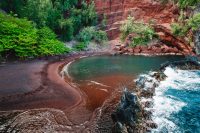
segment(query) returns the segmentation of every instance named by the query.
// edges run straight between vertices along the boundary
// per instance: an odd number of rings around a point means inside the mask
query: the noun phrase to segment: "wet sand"
[[[70,56],[62,61],[58,61],[37,60],[31,61],[10,63],[4,64],[0,66],[0,112],[0,126],[6,123],[1,123],[3,119],[8,119],[8,122],[11,118],[3,116],[12,116],[16,118],[12,118],[17,120],[20,114],[21,122],[27,126],[27,118],[33,119],[37,119],[37,114],[48,113],[55,115],[53,118],[57,119],[57,116],[65,114],[64,115],[65,120],[57,121],[57,124],[63,121],[67,121],[63,126],[67,126],[66,132],[80,132],[88,130],[94,130],[95,126],[96,126],[95,122],[97,119],[98,109],[111,94],[113,90],[116,86],[116,83],[126,78],[122,76],[117,75],[109,77],[100,77],[93,80],[105,84],[110,87],[103,87],[95,84],[91,82],[90,83],[86,82],[81,83],[78,87],[74,87],[71,82],[66,80],[61,77],[59,73],[63,66],[69,62],[84,55],[88,56],[89,54],[79,54],[81,55]],[[36,122],[30,123],[33,125],[38,122],[42,122],[42,120],[33,120]],[[7,122],[9,127],[13,127]],[[33,126],[36,128],[38,125]],[[52,110],[54,109],[59,109],[58,110]],[[70,127],[68,130],[68,125]]]
[[[80,96],[78,92],[72,88],[58,76],[58,65],[63,62],[54,63],[50,63],[47,61],[41,60],[37,60],[23,63],[22,62],[18,62],[14,64],[10,63],[4,65],[0,67],[0,71],[1,75],[0,80],[0,110],[20,110],[38,108],[51,108],[62,109],[69,108],[80,102]]]

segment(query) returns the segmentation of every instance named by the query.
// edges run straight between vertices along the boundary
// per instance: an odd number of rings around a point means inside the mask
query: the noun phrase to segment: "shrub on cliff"
[[[128,35],[130,34],[134,34],[134,37],[132,39],[132,44],[133,46],[138,45],[143,45],[147,44],[150,40],[152,40],[155,35],[155,31],[153,29],[150,25],[151,24],[145,24],[145,23],[134,20],[134,18],[129,16],[127,20],[125,22],[120,28],[121,34],[121,39],[124,40],[125,40]]]
[[[173,2],[173,3],[178,5],[180,7],[178,8],[184,9],[189,7],[193,7],[198,5],[200,2],[200,0],[160,0],[162,4],[165,4],[169,2]]]
[[[189,6],[195,6],[200,3],[200,0],[178,0],[178,4],[180,8],[187,8]]]
[[[64,45],[64,44],[56,39],[56,36],[49,28],[45,27],[41,29],[37,29],[31,21],[27,21],[26,19],[21,19],[8,15],[1,13],[0,14],[0,54],[3,55],[7,54],[5,55],[13,54],[21,58],[34,57],[48,55],[60,54],[69,51]]]
[[[191,31],[194,32],[200,28],[200,13],[193,15],[191,18],[183,20],[182,22],[174,23],[171,25],[173,34],[177,36],[186,36],[190,30]]]

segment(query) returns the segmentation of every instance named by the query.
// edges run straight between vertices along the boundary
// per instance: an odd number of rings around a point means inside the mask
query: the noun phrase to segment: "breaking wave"
[[[164,74],[168,77],[165,80],[161,81],[159,85],[155,89],[155,93],[153,97],[153,106],[149,108],[145,108],[152,111],[152,120],[157,124],[157,128],[152,130],[153,133],[160,132],[166,133],[170,132],[177,133],[187,132],[196,133],[200,132],[200,71],[198,70],[180,70],[176,68],[168,67],[164,70]]]

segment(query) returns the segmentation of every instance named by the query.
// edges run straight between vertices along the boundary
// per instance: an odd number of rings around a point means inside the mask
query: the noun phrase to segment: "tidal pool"
[[[125,75],[133,77],[138,75],[142,73],[148,72],[151,70],[155,70],[161,67],[160,66],[160,65],[166,62],[171,61],[177,61],[185,58],[182,56],[131,56],[121,55],[119,56],[96,56],[83,58],[76,60],[78,61],[73,62],[69,65],[68,70],[69,76],[70,76],[77,81],[84,80],[91,80],[94,78],[103,76],[118,75]]]

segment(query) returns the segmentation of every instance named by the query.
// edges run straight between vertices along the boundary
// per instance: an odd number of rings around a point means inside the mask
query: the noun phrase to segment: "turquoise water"
[[[190,70],[180,70],[168,67],[167,69],[166,67],[165,74],[167,75],[167,79],[161,82],[159,86],[155,89],[156,91],[155,95],[153,99],[154,100],[153,113],[153,119],[157,124],[158,126],[159,127],[152,132],[161,132],[161,131],[165,133],[171,132],[180,133],[200,133],[200,71],[198,70],[194,71]]]
[[[167,61],[171,61],[180,60],[184,58],[181,56],[157,56],[153,57],[139,56],[95,56],[93,57],[86,58],[78,59],[80,60],[73,62],[69,67],[69,71],[68,72],[70,76],[78,80],[82,80],[91,79],[95,77],[103,76],[107,75],[122,74],[135,77],[141,73],[147,72],[151,70],[155,70],[159,68],[161,64]]]

